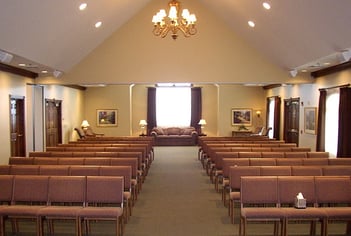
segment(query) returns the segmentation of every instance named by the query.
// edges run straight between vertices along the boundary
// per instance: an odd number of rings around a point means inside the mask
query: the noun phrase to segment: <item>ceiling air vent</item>
[[[13,59],[13,55],[10,54],[6,52],[2,51],[0,51],[0,62],[4,63],[8,63]]]

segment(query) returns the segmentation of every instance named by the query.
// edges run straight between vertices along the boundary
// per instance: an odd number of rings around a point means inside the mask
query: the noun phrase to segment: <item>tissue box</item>
[[[306,200],[305,198],[301,199],[296,197],[295,200],[295,208],[302,209],[306,208]]]

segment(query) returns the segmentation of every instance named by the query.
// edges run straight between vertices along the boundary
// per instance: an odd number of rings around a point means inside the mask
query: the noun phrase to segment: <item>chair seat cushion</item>
[[[305,219],[318,218],[322,218],[327,216],[326,212],[322,209],[320,208],[310,207],[303,209],[299,209],[292,207],[288,207],[290,208],[281,208],[285,211],[284,212],[286,218],[297,219]]]
[[[247,208],[249,207],[245,208],[242,208],[241,211],[241,216],[245,218],[256,219],[266,219],[279,218],[283,218],[284,216],[284,212],[281,208],[275,207],[253,207]]]
[[[49,206],[39,210],[38,213],[40,216],[51,217],[76,217],[78,212],[82,209],[84,208],[80,206]]]
[[[37,212],[41,209],[46,207],[46,206],[20,205],[12,205],[7,207],[1,208],[0,213],[1,215],[16,216],[25,216],[23,217],[33,216],[33,217],[37,215]]]
[[[123,214],[123,208],[119,207],[84,207],[79,211],[79,215],[82,217],[93,218],[117,218]]]
[[[234,191],[236,192],[230,192],[230,200],[240,200],[240,192],[238,191]]]
[[[322,208],[325,212],[328,218],[339,219],[337,218],[343,219],[348,218],[346,219],[351,219],[351,207],[332,207],[330,208]]]

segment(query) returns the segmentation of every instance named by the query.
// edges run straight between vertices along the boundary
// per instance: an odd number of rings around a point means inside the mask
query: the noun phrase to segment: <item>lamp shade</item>
[[[200,119],[199,123],[197,124],[204,126],[202,125],[206,125],[207,124],[205,119]]]
[[[147,124],[146,120],[140,120],[139,125],[140,126],[146,126]]]
[[[81,126],[81,127],[85,128],[90,126],[87,120],[83,120]]]

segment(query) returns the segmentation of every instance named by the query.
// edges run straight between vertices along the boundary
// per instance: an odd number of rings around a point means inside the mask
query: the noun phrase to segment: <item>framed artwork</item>
[[[118,110],[116,109],[98,109],[97,112],[97,126],[117,126],[118,116]]]
[[[232,125],[235,126],[251,126],[252,124],[252,109],[242,108],[233,108],[231,114],[232,112]]]
[[[315,107],[305,107],[304,110],[304,129],[306,134],[316,134],[317,124],[316,118],[316,114],[317,108]]]

